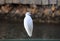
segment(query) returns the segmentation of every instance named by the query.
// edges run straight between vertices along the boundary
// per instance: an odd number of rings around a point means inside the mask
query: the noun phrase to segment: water
[[[0,39],[28,39],[29,38],[24,28],[23,23],[24,22],[15,22],[5,21],[1,22],[0,20]],[[60,24],[47,23],[35,23],[34,21],[34,27],[33,34],[31,38],[33,39],[37,39],[35,38],[40,39],[60,39]]]

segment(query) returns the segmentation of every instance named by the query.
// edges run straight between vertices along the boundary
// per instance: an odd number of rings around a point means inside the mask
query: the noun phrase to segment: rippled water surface
[[[0,39],[27,39],[28,37],[28,36],[24,28],[23,23],[24,22],[19,23],[19,22],[14,23],[16,22],[7,22],[3,21],[5,22],[0,22]],[[45,23],[34,23],[34,25],[33,34],[31,38],[34,39],[36,38],[41,39],[60,39],[60,24],[55,24],[49,23],[51,24]]]

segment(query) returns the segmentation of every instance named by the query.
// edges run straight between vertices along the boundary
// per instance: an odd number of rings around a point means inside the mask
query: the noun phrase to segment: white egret
[[[32,36],[33,28],[33,21],[30,15],[32,14],[30,12],[26,12],[24,20],[24,26],[27,33],[30,38]]]

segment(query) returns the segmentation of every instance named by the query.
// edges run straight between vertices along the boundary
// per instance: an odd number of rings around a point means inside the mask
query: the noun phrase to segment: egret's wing
[[[32,36],[33,26],[33,22],[31,17],[25,17],[24,22],[24,26],[28,35],[31,37]]]
[[[33,28],[33,23],[32,19],[30,19],[27,25],[28,25],[30,33],[32,34]]]

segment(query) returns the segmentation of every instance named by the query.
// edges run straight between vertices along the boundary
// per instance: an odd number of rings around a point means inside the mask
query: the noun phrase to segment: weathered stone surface
[[[48,0],[42,0],[42,5],[48,5]]]
[[[4,2],[8,3],[12,3],[14,1],[12,0],[7,0]]]
[[[41,0],[34,0],[34,4],[40,4],[41,6]]]
[[[49,4],[57,4],[57,0],[49,0]]]
[[[58,0],[58,3],[56,4],[60,5],[60,0]]]
[[[56,4],[60,5],[60,0],[0,0],[0,4],[11,3],[21,4],[19,3],[23,4],[31,4],[42,5],[54,4]]]
[[[6,0],[0,0],[0,4],[4,4],[5,2],[4,1]]]
[[[40,4],[41,6],[41,0],[21,0],[19,1],[23,4]]]
[[[20,0],[13,0],[13,3],[15,3],[19,4],[20,2]]]

